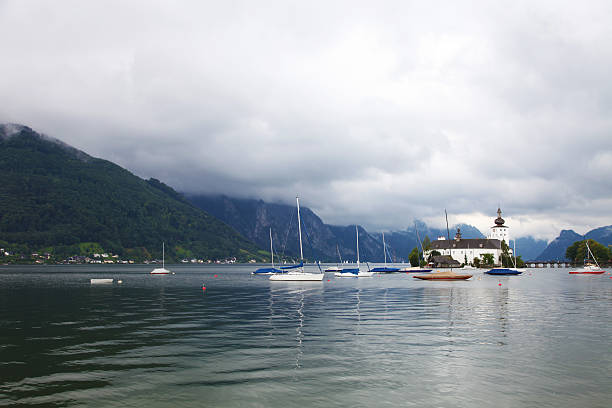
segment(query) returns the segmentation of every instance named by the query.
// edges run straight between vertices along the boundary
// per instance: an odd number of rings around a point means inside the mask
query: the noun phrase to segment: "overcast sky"
[[[451,224],[465,221],[487,232],[500,204],[512,235],[551,239],[569,227],[580,233],[612,223],[612,1],[230,1],[0,1],[0,122],[22,123],[103,159],[108,159],[145,178],[156,177],[182,192],[216,193],[292,203],[296,194],[329,224],[360,224],[370,229],[402,230],[418,219],[441,227],[446,207]]]

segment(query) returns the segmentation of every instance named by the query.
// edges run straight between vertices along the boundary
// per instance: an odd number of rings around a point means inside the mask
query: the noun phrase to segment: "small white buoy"
[[[117,282],[118,284],[122,284],[122,280],[118,280]]]

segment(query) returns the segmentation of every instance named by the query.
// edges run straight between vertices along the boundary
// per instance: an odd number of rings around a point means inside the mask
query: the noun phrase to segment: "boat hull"
[[[400,268],[388,267],[378,267],[370,269],[370,272],[381,273],[393,273],[400,272]]]
[[[150,272],[150,274],[155,275],[165,275],[170,274],[170,271],[164,268],[156,268]]]
[[[484,274],[493,275],[518,275],[522,274],[522,271],[516,270],[517,269],[503,268],[495,268],[488,271],[484,272]]]
[[[281,269],[273,268],[261,268],[251,273],[254,275],[271,275],[279,273],[287,273],[280,270]]]
[[[290,273],[275,274],[270,276],[270,281],[322,281],[324,274],[320,273],[319,274],[305,273],[294,273],[288,272]]]
[[[113,278],[91,278],[90,280],[90,284],[112,284],[114,280]]]
[[[452,272],[434,272],[436,273],[431,273],[423,275],[414,275],[413,278],[424,280],[446,281],[457,280],[465,280],[469,279],[474,275],[468,274],[459,274]]]
[[[432,269],[410,268],[403,268],[405,269],[401,269],[400,272],[411,273],[427,273],[432,271]]]
[[[578,270],[576,271],[570,271],[569,274],[602,274],[606,272],[604,270],[592,271],[582,271]]]
[[[371,272],[364,272],[360,271],[358,272],[337,272],[333,275],[336,277],[345,277],[352,278],[367,277],[371,277],[375,274]]]

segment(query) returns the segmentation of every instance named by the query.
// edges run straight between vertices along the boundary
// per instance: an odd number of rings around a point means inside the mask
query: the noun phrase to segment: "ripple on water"
[[[403,275],[388,275],[366,280],[333,280],[317,284],[277,283],[251,277],[246,268],[220,270],[216,281],[206,269],[193,269],[164,280],[126,273],[121,276],[125,286],[90,287],[86,273],[26,276],[24,281],[12,276],[10,286],[0,288],[1,365],[0,405],[45,406],[267,406],[359,406],[478,407],[482,406],[607,407],[612,396],[609,385],[612,357],[609,348],[612,289],[608,280],[576,280],[552,270],[502,281],[485,278],[468,282],[420,282]],[[207,291],[203,293],[199,285],[207,279]]]

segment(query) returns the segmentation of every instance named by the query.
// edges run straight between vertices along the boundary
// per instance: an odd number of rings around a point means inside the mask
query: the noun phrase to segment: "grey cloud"
[[[0,67],[0,98],[0,121],[23,123],[94,155],[112,160],[141,176],[158,178],[185,192],[212,192],[290,202],[296,193],[328,223],[359,224],[376,229],[409,227],[415,218],[438,222],[443,209],[488,227],[489,219],[499,204],[517,221],[517,233],[553,237],[561,227],[582,229],[610,224],[609,212],[612,147],[612,85],[607,77],[612,62],[610,18],[612,7],[606,2],[517,2],[503,5],[485,1],[462,3],[449,1],[423,2],[266,2],[266,7],[250,2],[182,2],[71,2],[33,3],[8,0],[0,5],[0,45],[8,57]]]

